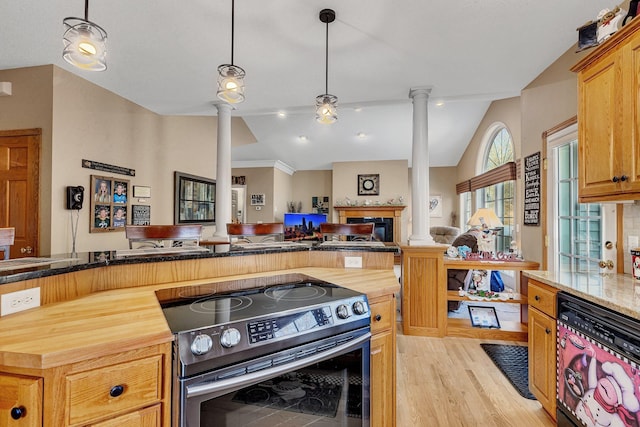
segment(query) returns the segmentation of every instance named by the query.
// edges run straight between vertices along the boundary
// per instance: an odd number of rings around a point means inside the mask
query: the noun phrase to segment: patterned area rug
[[[528,347],[515,345],[489,344],[480,344],[483,349],[494,363],[507,378],[516,389],[520,395],[528,399],[537,400],[529,390],[528,377]]]

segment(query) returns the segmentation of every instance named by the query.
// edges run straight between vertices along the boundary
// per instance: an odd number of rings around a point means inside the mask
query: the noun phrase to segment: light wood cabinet
[[[556,416],[556,296],[557,290],[541,283],[536,282],[529,279],[529,337],[528,341],[529,351],[529,386],[530,390],[554,420]]]
[[[371,313],[371,329],[372,335],[370,347],[371,354],[370,365],[371,376],[370,380],[371,396],[370,404],[371,408],[371,427],[386,427],[395,426],[396,422],[396,375],[395,368],[396,364],[395,337],[395,300],[392,294],[384,297],[376,298],[369,301]]]
[[[66,399],[69,425],[83,425],[108,416],[138,409],[158,402],[162,399],[163,355],[157,355],[152,357],[90,370],[66,376]]]
[[[18,375],[12,375],[0,374],[0,426],[33,427],[40,426],[42,421],[42,408],[43,382],[42,378],[36,378]]]
[[[171,342],[89,359],[84,361],[36,371],[42,375],[38,378],[15,374],[0,374],[0,426],[97,426],[158,427],[171,425],[170,406]],[[23,416],[16,421],[11,416],[12,408],[23,408]]]
[[[581,202],[589,202],[636,199],[640,196],[640,100],[640,75],[638,71],[640,63],[640,21],[632,21],[572,68],[578,75],[578,193]]]

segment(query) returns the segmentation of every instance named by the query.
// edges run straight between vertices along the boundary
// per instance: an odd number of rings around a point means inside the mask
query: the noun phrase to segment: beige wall
[[[43,147],[41,157],[40,254],[67,253],[72,249],[71,212],[65,209],[65,190],[67,185],[81,185],[89,190],[91,174],[118,177],[130,180],[131,185],[151,186],[151,198],[136,203],[151,205],[151,223],[156,224],[173,224],[173,172],[178,171],[212,178],[216,175],[217,120],[215,116],[202,117],[184,116],[160,116],[58,67],[50,65],[13,70],[0,71],[0,80],[13,82],[13,97],[0,97],[0,129],[43,128]],[[80,252],[128,247],[123,232],[89,233],[90,203],[86,200],[78,220],[76,250]],[[81,163],[83,159],[134,169],[137,175],[131,177],[83,168]],[[256,140],[241,119],[233,118],[232,123],[232,134],[234,141]],[[205,236],[214,233],[211,228],[204,231]]]
[[[328,217],[332,219],[334,201],[332,197],[332,170],[306,170],[304,171],[296,171],[293,176],[292,200],[296,205],[300,201],[302,206],[301,212],[307,213],[312,211],[312,197],[316,196],[322,200],[323,197],[329,197],[329,213]]]
[[[573,46],[525,88],[521,94],[522,129],[521,158],[542,150],[542,133],[547,130],[561,123],[577,114],[577,76],[568,70],[588,52],[575,53],[577,47]],[[527,258],[541,263],[544,249],[544,239],[541,226],[521,226],[519,236],[519,246],[523,248],[523,255]],[[519,205],[522,205],[523,195],[523,182],[520,178],[518,182],[518,195]]]
[[[5,130],[42,128],[42,142],[40,154],[40,171],[39,218],[40,222],[39,237],[39,244],[41,248],[49,248],[51,244],[51,218],[49,213],[51,209],[51,189],[52,169],[51,165],[52,151],[53,90],[52,86],[53,74],[53,65],[0,71],[0,81],[12,83],[12,95],[0,97],[0,129]]]
[[[573,46],[526,87],[522,91],[520,97],[496,101],[491,104],[458,165],[457,182],[468,179],[477,174],[488,132],[495,123],[503,123],[509,130],[513,138],[516,151],[516,159],[520,159],[538,151],[542,151],[542,133],[577,114],[577,79],[575,74],[569,71],[570,67],[587,53],[575,53],[576,46]],[[516,238],[527,260],[542,261],[544,239],[541,226],[522,226],[523,181],[519,176],[517,184],[516,229]]]
[[[275,222],[284,222],[284,213],[287,212],[287,202],[292,200],[293,179],[292,175],[277,168],[274,168],[274,181],[273,204],[273,216]]]
[[[343,202],[348,198],[353,201],[363,202],[368,199],[374,204],[378,202],[383,204],[390,200],[397,200],[400,196],[407,202],[409,194],[408,172],[408,160],[394,160],[391,161],[337,162],[333,164],[332,180],[333,184],[332,197],[332,204]],[[358,196],[357,178],[359,174],[380,174],[380,196]],[[401,241],[406,242],[410,208],[403,211]],[[334,212],[332,219],[336,223],[339,219]]]
[[[430,216],[430,226],[447,226],[451,225],[458,226],[457,219],[459,214],[458,209],[459,202],[456,194],[457,172],[457,168],[453,167],[431,167],[429,171],[430,191],[430,196],[439,195],[442,197],[442,216],[438,217]],[[451,222],[455,219],[455,222]]]
[[[254,168],[232,168],[232,176],[245,176],[246,192],[246,223],[269,222],[275,222],[274,214],[275,210],[274,195],[275,169],[272,167],[258,167]],[[251,194],[265,194],[265,206],[251,206]]]

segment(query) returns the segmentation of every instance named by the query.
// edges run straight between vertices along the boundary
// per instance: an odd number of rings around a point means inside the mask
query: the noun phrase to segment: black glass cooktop
[[[184,287],[159,290],[156,293],[172,333],[185,332],[232,322],[243,321],[272,314],[282,314],[312,306],[326,304],[360,295],[358,292],[300,274],[283,275],[246,279]],[[217,289],[228,289],[235,288],[240,290],[228,292],[217,292]]]

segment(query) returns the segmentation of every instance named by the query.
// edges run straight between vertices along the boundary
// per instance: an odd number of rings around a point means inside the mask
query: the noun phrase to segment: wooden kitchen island
[[[393,251],[379,252],[350,248],[336,251],[263,251],[232,256],[192,257],[188,259],[155,260],[147,258],[120,264],[85,268],[77,265],[69,271],[23,280],[5,279],[7,283],[0,285],[0,294],[39,286],[42,299],[42,307],[0,317],[0,421],[22,426],[171,426],[171,349],[173,338],[155,295],[157,289],[222,282],[239,279],[290,273],[300,273],[366,293],[369,301],[371,316],[371,423],[376,426],[395,426],[395,293],[399,291],[399,283],[393,272]],[[344,256],[362,256],[364,269],[345,269]]]

